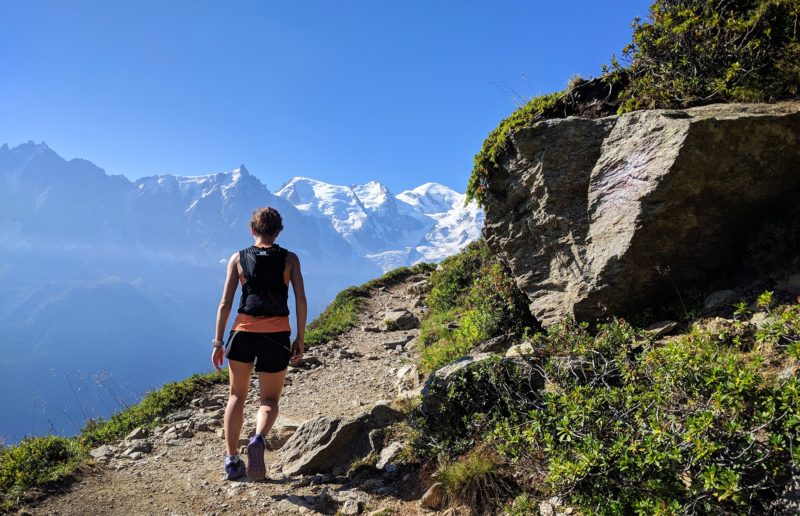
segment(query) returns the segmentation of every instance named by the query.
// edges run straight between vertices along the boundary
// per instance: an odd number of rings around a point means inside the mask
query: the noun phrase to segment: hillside
[[[416,472],[407,469],[356,479],[347,473],[350,463],[340,463],[332,475],[305,475],[290,477],[274,469],[266,482],[224,482],[222,470],[223,441],[220,437],[222,409],[227,399],[227,386],[214,382],[193,392],[187,402],[172,407],[149,429],[141,430],[124,440],[97,441],[88,465],[80,467],[75,480],[56,486],[55,493],[38,502],[32,500],[26,510],[34,514],[135,514],[166,511],[177,514],[222,513],[257,513],[280,514],[306,513],[315,508],[331,514],[348,500],[355,500],[358,506],[367,510],[386,509],[386,513],[414,514],[419,511],[412,499],[419,496],[420,485]],[[318,416],[346,419],[368,411],[380,400],[390,400],[401,410],[408,410],[409,405],[398,397],[401,391],[413,390],[419,381],[407,366],[419,359],[418,328],[390,331],[377,329],[384,324],[384,314],[399,310],[422,315],[408,288],[426,278],[425,268],[418,273],[405,269],[367,286],[362,290],[355,325],[327,342],[310,347],[300,367],[291,367],[281,404],[281,414],[274,437],[278,443],[302,423]],[[5,493],[14,484],[9,455],[0,455],[0,478]],[[245,417],[252,420],[256,406],[252,389]],[[268,452],[268,465],[276,460],[277,452]],[[84,439],[92,440],[95,433],[84,433]]]

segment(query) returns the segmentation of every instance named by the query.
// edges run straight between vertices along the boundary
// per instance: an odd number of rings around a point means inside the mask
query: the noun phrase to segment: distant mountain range
[[[28,143],[15,147],[0,146],[0,319],[5,335],[0,338],[0,365],[8,366],[0,384],[0,403],[21,414],[21,418],[2,418],[0,434],[13,441],[30,433],[73,433],[86,418],[106,414],[154,386],[208,368],[208,347],[228,256],[251,243],[248,224],[253,209],[270,204],[282,213],[285,229],[277,242],[300,255],[310,302],[310,318],[319,313],[338,291],[398,266],[443,259],[479,236],[484,216],[475,204],[464,205],[464,195],[432,182],[395,195],[375,180],[364,185],[340,186],[300,177],[293,178],[274,194],[243,166],[229,172],[190,177],[159,175],[131,181],[121,175],[109,175],[88,160],[65,160],[44,144]]]

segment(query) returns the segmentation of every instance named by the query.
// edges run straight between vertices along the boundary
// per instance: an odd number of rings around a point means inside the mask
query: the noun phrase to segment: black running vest
[[[287,251],[276,244],[268,248],[263,248],[252,246],[239,252],[240,263],[244,276],[240,304],[238,312],[253,316],[288,316],[288,287],[284,281],[284,273]]]

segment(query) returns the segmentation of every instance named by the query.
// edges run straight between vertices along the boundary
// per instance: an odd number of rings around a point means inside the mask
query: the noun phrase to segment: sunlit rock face
[[[489,247],[506,259],[520,287],[527,294],[533,314],[546,325],[567,314],[588,321],[634,311],[711,276],[738,266],[748,237],[768,218],[796,210],[800,196],[800,102],[775,104],[720,104],[682,110],[650,110],[597,119],[571,118],[543,121],[513,132],[502,163],[489,178],[484,231]]]

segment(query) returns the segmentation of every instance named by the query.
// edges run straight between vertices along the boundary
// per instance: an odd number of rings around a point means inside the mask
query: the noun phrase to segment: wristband
[[[223,346],[223,342],[221,340],[217,340],[215,339],[213,340],[212,341],[212,346],[215,348],[220,348]]]

